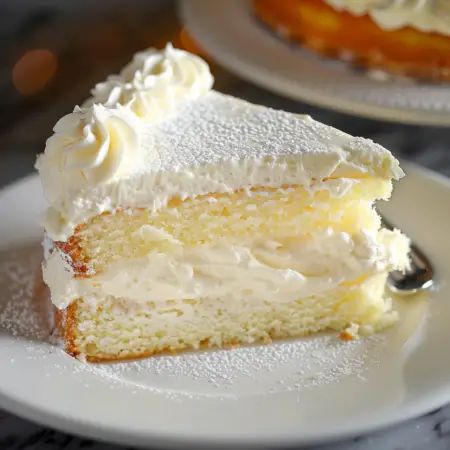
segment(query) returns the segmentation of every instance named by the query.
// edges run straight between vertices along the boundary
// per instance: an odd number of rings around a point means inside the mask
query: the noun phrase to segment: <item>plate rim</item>
[[[150,442],[157,448],[189,448],[193,446],[204,448],[223,448],[232,445],[250,448],[262,448],[278,446],[291,446],[319,445],[332,443],[365,435],[391,429],[400,424],[419,418],[445,406],[439,399],[427,402],[416,410],[411,409],[407,415],[398,415],[392,420],[382,419],[375,425],[369,425],[353,428],[349,427],[343,431],[335,434],[330,433],[320,436],[300,436],[293,433],[280,438],[276,438],[265,436],[259,436],[255,434],[244,435],[239,438],[223,436],[217,438],[201,436],[201,434],[185,436],[151,431],[147,434],[138,433],[134,431],[118,429],[112,426],[99,426],[87,421],[75,420],[59,415],[55,412],[44,411],[34,406],[26,405],[0,392],[0,406],[7,411],[41,426],[53,428],[59,431],[77,436],[81,438],[89,438],[108,443],[147,448]],[[448,387],[448,395],[450,400],[450,387]]]
[[[192,0],[188,2],[179,2],[179,13],[190,34],[210,53],[217,62],[231,72],[256,85],[291,99],[299,100],[318,107],[352,116],[361,116],[371,119],[411,125],[450,127],[450,112],[437,111],[409,108],[383,106],[354,99],[330,96],[322,92],[298,85],[295,92],[284,83],[286,79],[266,75],[267,69],[251,62],[251,54],[239,55],[231,49],[229,43],[218,41],[213,34],[209,34],[204,27],[206,23],[198,13],[211,3],[206,0]],[[229,8],[239,8],[242,13],[249,14],[249,5],[252,0],[216,0],[214,4],[215,8],[209,8],[208,11],[220,11],[224,4]],[[268,33],[267,38],[277,42],[281,40],[275,36]],[[300,46],[291,45],[298,55],[302,50]],[[258,28],[256,24],[247,32],[253,32]],[[235,28],[234,32],[243,32]],[[352,66],[348,65],[349,72]],[[291,44],[286,43],[286,48]]]

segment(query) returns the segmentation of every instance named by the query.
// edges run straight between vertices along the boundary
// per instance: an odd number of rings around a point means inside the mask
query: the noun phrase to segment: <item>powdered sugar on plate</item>
[[[22,337],[31,341],[39,341],[48,340],[50,326],[49,315],[49,304],[44,301],[39,302],[37,298],[45,294],[45,286],[39,283],[40,277],[40,264],[42,257],[42,251],[38,244],[9,251],[0,252],[0,329],[16,337]]]
[[[207,351],[155,357],[133,362],[95,365],[91,368],[97,373],[141,388],[148,386],[155,388],[180,393],[184,391],[197,394],[234,396],[267,394],[284,391],[296,391],[339,381],[343,377],[351,375],[363,376],[365,369],[372,364],[377,364],[379,356],[385,347],[387,340],[380,335],[348,342],[339,341],[335,334],[324,335],[283,342],[227,350]]]

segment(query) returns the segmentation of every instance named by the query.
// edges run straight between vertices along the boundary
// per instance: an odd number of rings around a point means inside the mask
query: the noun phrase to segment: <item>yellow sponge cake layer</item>
[[[71,304],[62,317],[68,353],[75,355],[85,355],[89,361],[99,361],[141,357],[166,352],[174,352],[190,349],[223,347],[262,342],[266,343],[274,339],[299,337],[323,330],[343,330],[353,324],[359,325],[361,333],[371,333],[392,324],[398,316],[391,309],[390,301],[383,299],[385,275],[375,275],[353,286],[341,286],[325,295],[315,295],[288,302],[279,303],[268,300],[255,303],[242,299],[223,298],[189,299],[178,301],[167,301],[163,304],[131,302],[127,299],[107,298],[100,304],[91,304],[81,299]]]
[[[184,200],[172,199],[166,208],[156,212],[145,209],[120,210],[113,214],[105,214],[97,216],[78,228],[75,234],[67,243],[59,246],[72,258],[74,267],[78,267],[81,273],[99,273],[110,263],[121,258],[140,257],[151,251],[169,251],[175,242],[188,246],[198,245],[225,240],[231,243],[250,237],[255,238],[278,239],[306,235],[327,227],[353,234],[362,229],[373,230],[379,228],[379,218],[371,206],[375,199],[389,197],[391,189],[391,181],[372,178],[349,180],[348,190],[339,196],[332,195],[331,189],[311,192],[300,186],[280,188],[258,188],[226,194],[212,194]]]

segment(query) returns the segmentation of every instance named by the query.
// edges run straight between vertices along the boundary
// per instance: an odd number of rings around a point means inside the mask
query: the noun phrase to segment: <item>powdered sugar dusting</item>
[[[151,157],[144,168],[145,171],[171,171],[218,163],[233,160],[257,159],[265,157],[293,156],[304,154],[316,154],[335,155],[340,152],[349,152],[349,159],[356,164],[363,164],[367,170],[380,170],[377,166],[364,163],[364,158],[391,158],[390,152],[368,139],[356,138],[314,120],[308,116],[304,116],[257,105],[213,91],[195,101],[182,104],[174,116],[161,122],[156,126],[149,126],[142,143]],[[157,162],[150,149],[157,148],[160,158]]]
[[[0,308],[0,329],[16,337],[24,337],[31,340],[48,340],[50,328],[49,315],[49,306],[45,299],[40,301],[41,295],[45,295],[45,286],[39,283],[40,265],[42,257],[42,252],[39,245],[14,250],[0,253],[0,285],[1,289]]]
[[[348,342],[339,341],[335,334],[325,334],[319,336],[278,343],[227,350],[207,351],[155,357],[133,362],[89,366],[96,374],[139,388],[148,388],[180,394],[234,397],[245,395],[256,395],[290,391],[299,391],[335,382],[349,375],[364,377],[364,372],[370,365],[377,364],[387,341],[380,335]]]

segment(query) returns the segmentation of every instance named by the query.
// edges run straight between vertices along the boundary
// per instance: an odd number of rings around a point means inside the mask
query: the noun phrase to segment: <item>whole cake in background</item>
[[[319,52],[342,59],[352,61],[370,68],[380,69],[397,74],[426,79],[450,81],[450,0],[258,0],[254,0],[254,9],[258,18],[288,38],[298,41],[307,47]]]
[[[93,361],[135,358],[167,351],[267,342],[274,338],[298,337],[323,330],[334,330],[346,338],[375,332],[394,323],[398,317],[384,291],[388,271],[408,266],[409,240],[398,231],[380,230],[380,219],[373,206],[376,199],[389,199],[393,182],[404,175],[395,158],[385,149],[369,140],[356,138],[303,116],[259,106],[211,90],[213,79],[207,64],[197,56],[168,46],[162,51],[152,49],[136,54],[129,65],[94,88],[90,99],[58,122],[36,164],[49,205],[45,222],[45,259],[42,272],[55,308],[56,322],[68,353]]]

